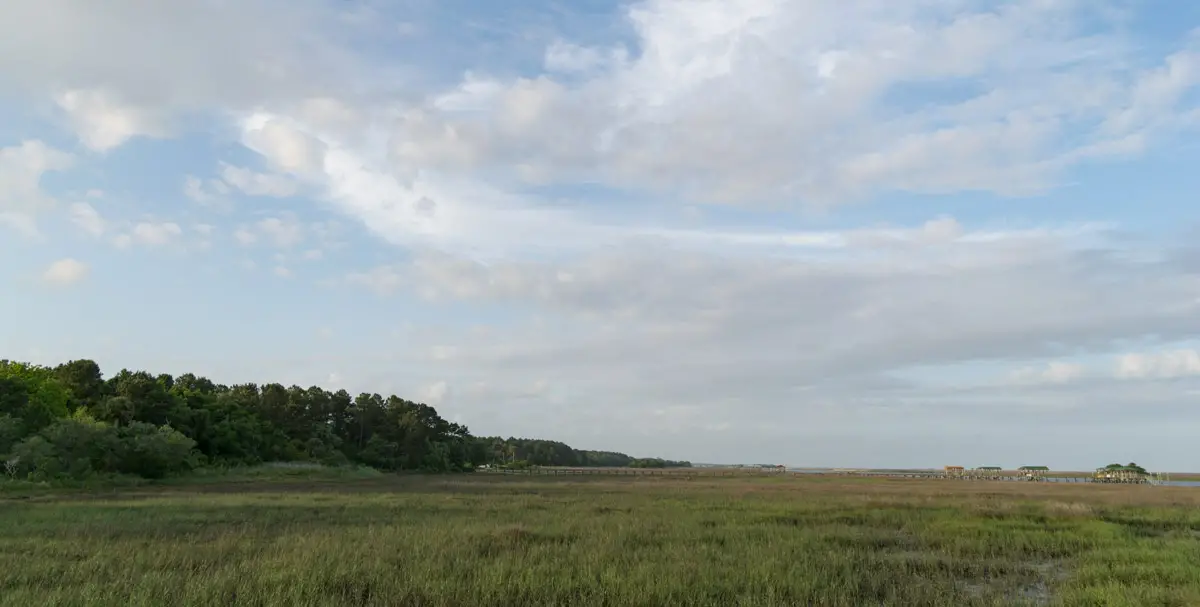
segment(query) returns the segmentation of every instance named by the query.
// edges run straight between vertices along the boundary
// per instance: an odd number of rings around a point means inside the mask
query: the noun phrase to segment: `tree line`
[[[636,458],[617,452],[574,449],[562,442],[538,439],[488,437],[481,439],[488,447],[487,465],[521,467],[528,466],[605,467],[661,468],[672,467],[691,467],[691,463],[686,461],[676,461],[657,458]]]
[[[152,478],[184,473],[201,466],[233,466],[302,461],[336,465],[360,464],[387,471],[416,470],[436,472],[468,471],[480,466],[600,466],[661,467],[690,464],[658,459],[637,459],[621,453],[577,450],[557,441],[473,436],[466,426],[444,420],[433,407],[394,396],[364,393],[352,396],[344,390],[333,392],[317,387],[284,386],[278,383],[223,385],[190,373],[177,376],[125,370],[105,379],[96,362],[84,359],[49,367],[0,359],[0,460],[8,477],[37,480],[123,474]]]

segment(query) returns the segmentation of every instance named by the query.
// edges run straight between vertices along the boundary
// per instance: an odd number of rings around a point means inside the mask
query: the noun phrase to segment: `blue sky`
[[[1200,185],[1200,8],[1186,3],[1063,0],[819,1],[353,2],[323,0],[169,3],[46,1],[9,8],[0,27],[0,285],[0,356],[49,364],[87,356],[109,371],[202,372],[223,383],[269,381],[392,393],[427,402],[478,433],[556,438],[577,446],[704,461],[862,466],[1030,464],[1079,469],[1129,459],[1157,469],[1199,469],[1190,439],[1200,427],[1200,252],[1194,195]]]

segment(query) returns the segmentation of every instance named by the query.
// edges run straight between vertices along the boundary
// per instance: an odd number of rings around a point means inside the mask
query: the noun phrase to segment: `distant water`
[[[1200,481],[1190,480],[1172,480],[1159,483],[1160,486],[1196,487],[1200,487]],[[834,473],[835,469],[799,468],[787,468],[787,472],[792,472],[810,474],[825,474]],[[1067,479],[1058,477],[1047,477],[1043,480],[1047,482],[1072,482]],[[932,475],[939,471],[928,471]],[[874,471],[878,473],[883,471]]]

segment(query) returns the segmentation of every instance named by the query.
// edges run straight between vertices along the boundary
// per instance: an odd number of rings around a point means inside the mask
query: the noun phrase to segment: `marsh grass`
[[[281,484],[300,482],[336,482],[384,478],[384,473],[365,466],[328,466],[310,463],[270,463],[254,466],[243,466],[223,468],[200,468],[185,476],[151,479],[129,475],[97,475],[83,479],[58,479],[51,481],[37,481],[0,479],[0,497],[17,498],[49,494],[54,491],[113,493],[138,489],[175,486],[202,486],[209,490],[243,491],[248,490],[278,490]]]
[[[829,479],[527,479],[462,475],[289,480],[130,488],[113,493],[55,492],[0,500],[0,604],[9,605],[709,605],[723,607],[741,605],[1200,605],[1200,491],[1183,488]]]

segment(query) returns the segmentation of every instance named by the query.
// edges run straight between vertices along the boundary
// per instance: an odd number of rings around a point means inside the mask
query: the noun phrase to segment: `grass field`
[[[0,492],[0,605],[515,605],[947,605],[1200,605],[1200,490],[1186,488],[820,478],[529,478],[471,475],[448,477],[345,475],[327,480],[299,470],[291,478],[251,474],[237,482],[126,488],[104,492],[31,490]]]

